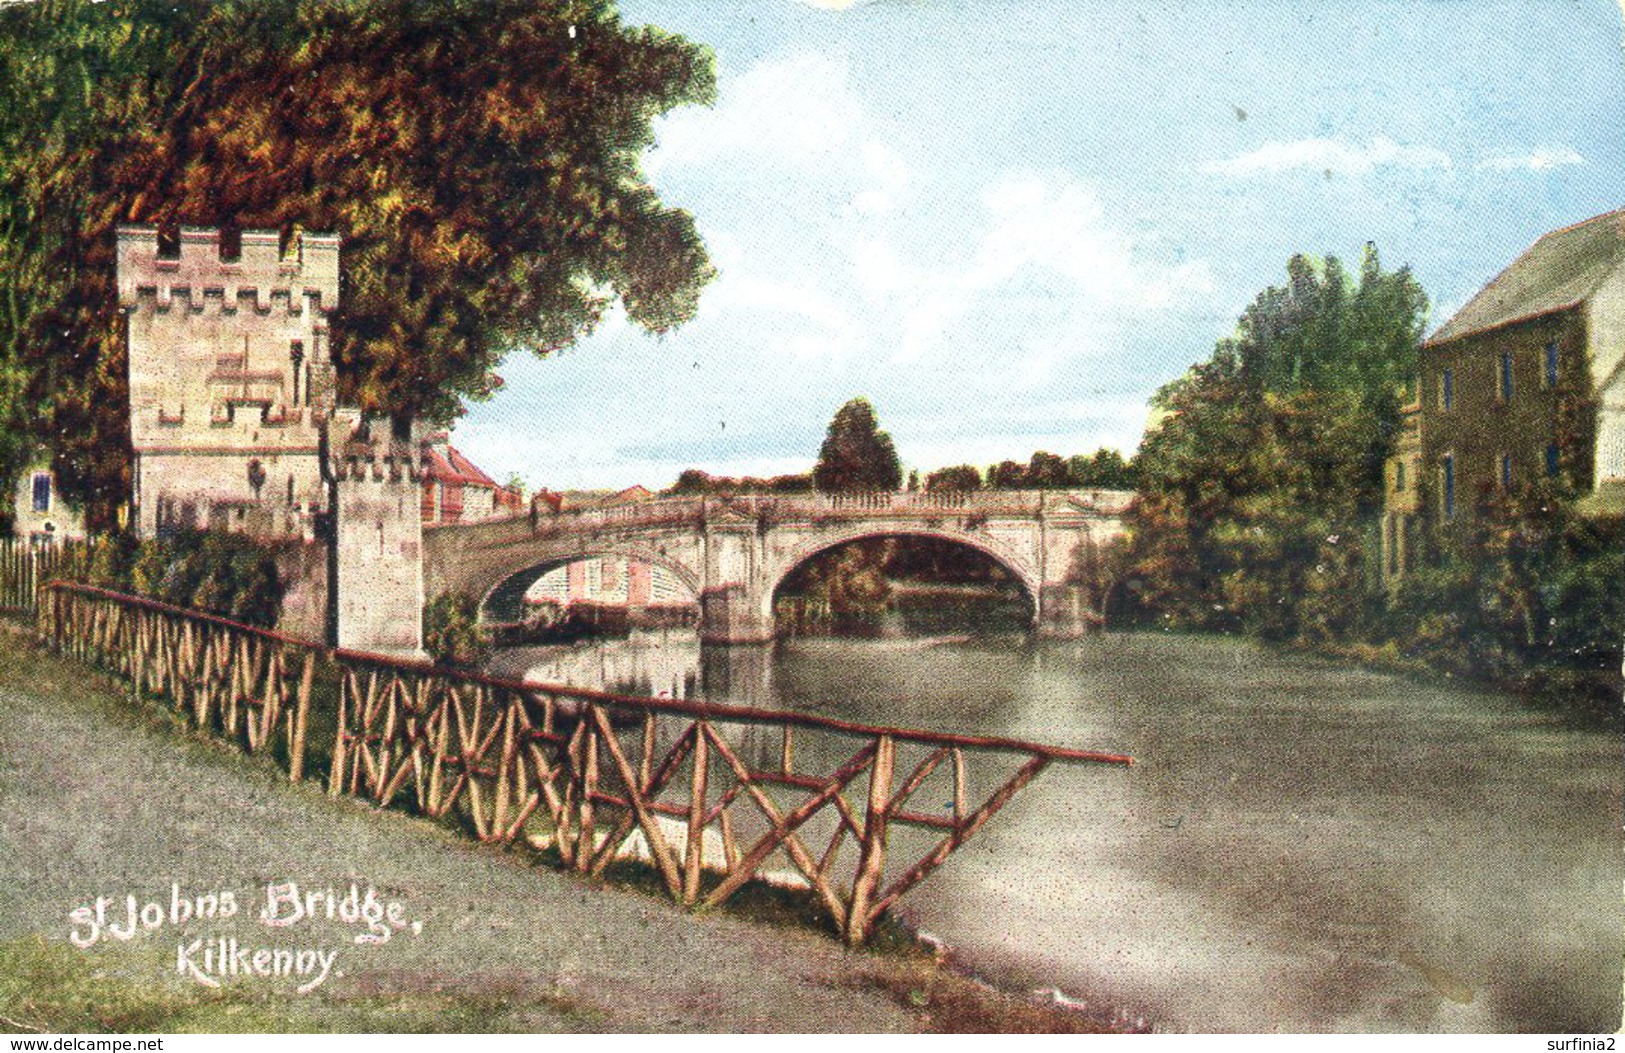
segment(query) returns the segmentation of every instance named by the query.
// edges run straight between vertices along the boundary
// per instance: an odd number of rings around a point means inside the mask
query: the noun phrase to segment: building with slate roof
[[[1490,282],[1426,341],[1420,355],[1414,402],[1403,412],[1402,429],[1386,467],[1382,570],[1386,579],[1394,580],[1414,566],[1423,530],[1460,533],[1495,494],[1547,478],[1561,479],[1581,495],[1580,509],[1592,512],[1625,511],[1625,209],[1546,234]]]

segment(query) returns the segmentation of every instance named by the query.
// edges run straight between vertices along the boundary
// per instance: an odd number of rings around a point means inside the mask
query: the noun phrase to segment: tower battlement
[[[126,323],[131,446],[134,454],[136,525],[143,537],[174,528],[198,526],[246,529],[259,522],[294,523],[286,532],[309,535],[315,517],[329,506],[319,457],[326,420],[335,408],[335,375],[329,347],[329,314],[338,306],[339,237],[301,233],[283,253],[277,232],[244,231],[237,259],[222,258],[219,230],[184,227],[175,253],[162,252],[155,227],[120,227],[117,232],[117,288]]]
[[[157,228],[146,226],[120,226],[117,231],[118,302],[128,311],[140,308],[143,292],[152,297],[158,310],[167,310],[176,296],[186,299],[192,308],[199,311],[214,297],[225,310],[235,310],[243,297],[253,298],[255,310],[269,313],[275,301],[285,300],[285,310],[300,312],[309,298],[323,315],[336,309],[339,301],[339,235],[303,232],[296,234],[283,254],[277,231],[243,230],[237,259],[222,258],[219,230],[211,228],[181,227],[178,254],[161,254]]]
[[[340,410],[329,424],[328,467],[332,479],[335,543],[339,556],[336,569],[337,645],[421,657],[421,624],[418,614],[423,606],[420,430],[415,424],[405,436],[379,432],[388,423],[367,420],[353,406]]]
[[[377,447],[351,441],[331,462],[332,477],[338,482],[406,482],[416,486],[421,482],[421,457],[410,443],[392,442]]]

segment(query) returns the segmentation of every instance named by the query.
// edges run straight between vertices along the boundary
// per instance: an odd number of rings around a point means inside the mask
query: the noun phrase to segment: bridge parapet
[[[922,517],[937,513],[991,516],[1030,517],[1056,511],[1119,517],[1133,500],[1133,492],[1112,490],[992,490],[953,492],[882,492],[847,494],[745,495],[718,497],[669,497],[603,508],[588,508],[541,515],[537,521],[537,533],[588,530],[598,526],[671,526],[702,523],[716,516],[763,519],[772,522],[840,518]]]

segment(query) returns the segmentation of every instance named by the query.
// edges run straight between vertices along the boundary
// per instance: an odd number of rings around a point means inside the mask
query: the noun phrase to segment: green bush
[[[436,663],[464,667],[477,667],[485,658],[486,648],[479,629],[479,605],[476,599],[465,594],[447,593],[437,597],[425,607],[423,615],[423,636],[425,649]]]
[[[243,534],[191,531],[137,543],[124,535],[96,539],[77,551],[59,568],[58,576],[209,613],[267,629],[276,625],[284,591],[272,549]]]
[[[1367,634],[1372,643],[1395,643],[1402,653],[1464,677],[1498,682],[1518,689],[1534,700],[1596,720],[1619,721],[1625,713],[1621,662],[1625,646],[1625,519],[1578,516],[1563,495],[1536,488],[1499,498],[1477,522],[1475,535],[1446,550],[1405,580]]]

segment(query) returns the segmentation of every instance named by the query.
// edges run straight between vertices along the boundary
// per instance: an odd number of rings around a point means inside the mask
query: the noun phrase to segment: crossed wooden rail
[[[169,698],[197,724],[234,738],[250,751],[279,746],[293,780],[303,778],[315,682],[336,676],[338,689],[327,777],[328,791],[457,821],[480,841],[553,849],[566,867],[595,876],[632,851],[647,857],[674,901],[714,907],[781,861],[811,890],[850,944],[863,943],[886,908],[930,874],[1051,762],[1128,765],[1131,758],[1006,739],[864,725],[803,713],[627,696],[499,679],[412,661],[324,647],[177,608],[85,586],[52,583],[40,611],[41,632],[56,648],[128,677],[138,690]],[[924,850],[905,868],[887,868],[891,828],[929,831]],[[867,773],[867,794],[856,807],[847,792]],[[857,847],[856,860],[838,862],[848,836]]]

